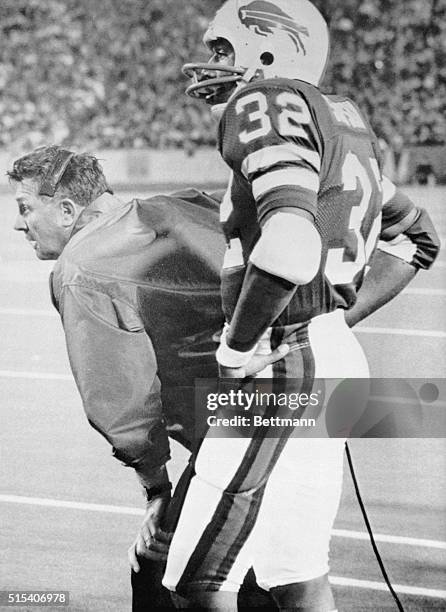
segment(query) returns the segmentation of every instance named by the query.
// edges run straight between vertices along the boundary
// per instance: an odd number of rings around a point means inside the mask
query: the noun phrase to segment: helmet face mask
[[[303,80],[318,87],[324,75],[329,53],[329,39],[327,26],[321,14],[309,0],[227,0],[223,6],[219,9],[204,36],[204,42],[213,52],[213,64],[187,64],[183,70],[188,76],[194,75],[196,81],[185,91],[190,95],[206,99],[210,104],[222,103],[225,94],[227,100],[235,88],[242,86],[255,78],[274,78],[278,77]],[[233,49],[233,65],[217,68],[218,41],[225,41]],[[212,94],[211,87],[215,93],[215,99]],[[211,78],[212,82],[205,83]]]
[[[186,64],[183,68],[183,72],[192,78],[193,82],[186,90],[187,94],[204,100],[209,104],[214,105],[226,102],[237,85],[245,72],[245,69],[234,66],[235,57],[233,48],[229,41],[222,38],[208,42],[208,47],[212,54],[209,63],[198,63]]]
[[[227,67],[214,63],[192,63],[183,65],[183,72],[192,78],[193,82],[186,90],[186,94],[198,98],[203,99],[209,104],[215,105],[226,102],[242,78],[245,70],[234,67]],[[220,72],[222,76],[218,76]]]

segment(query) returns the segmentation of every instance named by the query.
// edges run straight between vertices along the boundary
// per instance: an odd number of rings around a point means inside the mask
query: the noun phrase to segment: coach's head
[[[9,178],[15,189],[15,195],[18,205],[18,213],[14,229],[23,232],[35,250],[37,257],[42,260],[57,259],[70,238],[77,219],[84,209],[103,194],[110,191],[98,160],[93,156],[86,154],[76,154],[57,146],[46,146],[39,148],[15,161],[11,171],[7,172]]]

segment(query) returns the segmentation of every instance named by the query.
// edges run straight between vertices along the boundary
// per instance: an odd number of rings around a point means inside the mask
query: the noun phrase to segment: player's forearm
[[[418,209],[418,215],[415,220],[404,232],[408,239],[416,246],[416,250],[413,256],[411,263],[418,269],[429,269],[432,265],[437,257],[440,249],[440,241],[431,219],[426,210],[422,209]]]
[[[398,192],[399,199],[403,201],[404,205],[402,209],[405,215],[399,222],[396,212],[394,218],[397,222],[383,230],[381,234],[382,240],[373,258],[371,267],[358,294],[356,303],[346,314],[346,322],[352,326],[374,312],[394,298],[413,278],[419,269],[429,269],[437,257],[440,247],[440,241],[428,213],[422,209],[416,209],[407,198]],[[386,206],[391,209],[386,211],[387,220],[392,219],[392,201]],[[395,228],[403,233],[395,235]]]
[[[243,284],[243,289],[234,312],[226,340],[229,347],[238,351],[248,351],[254,347],[267,328],[276,320],[286,307],[294,294],[297,286],[289,281],[259,269],[255,265],[250,263]]]
[[[305,210],[284,207],[276,210],[261,222],[262,234],[251,253],[248,267],[228,331],[217,352],[217,359],[221,365],[229,367],[239,367],[246,364],[249,357],[248,352],[254,350],[256,343],[271,324],[275,321],[288,305],[297,287],[311,281],[319,270],[321,254],[321,238],[314,224],[312,214]],[[234,351],[245,354],[238,355]]]
[[[366,276],[357,296],[357,300],[353,307],[347,311],[345,317],[347,324],[351,327],[353,326],[386,304],[396,296],[414,277],[417,272],[417,268],[403,260],[381,250],[377,250],[374,256],[371,268]]]

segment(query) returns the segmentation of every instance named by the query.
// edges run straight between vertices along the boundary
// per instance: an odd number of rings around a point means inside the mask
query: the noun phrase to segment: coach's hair
[[[68,164],[57,186],[55,194],[59,197],[68,197],[81,206],[86,207],[102,194],[107,191],[111,191],[108,185],[101,166],[95,156],[83,153],[73,155]],[[27,178],[36,180],[39,188],[53,164],[56,157],[63,148],[55,145],[38,147],[30,153],[14,161],[12,170],[7,172],[9,180],[20,182]]]

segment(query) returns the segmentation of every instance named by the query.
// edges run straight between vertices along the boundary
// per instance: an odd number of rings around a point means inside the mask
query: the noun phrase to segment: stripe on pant
[[[268,429],[263,427],[256,430],[238,469],[233,478],[225,490],[211,520],[204,531],[184,570],[176,589],[179,594],[186,594],[195,581],[198,584],[208,581],[207,590],[218,590],[227,578],[243,546],[246,542],[256,522],[267,480],[294,428],[285,428],[280,438],[267,438]],[[292,373],[296,376],[299,372],[303,381],[302,389],[311,391],[314,374],[314,363],[312,350],[307,345],[299,351],[293,351],[288,358],[279,363],[272,381],[273,392],[277,394],[277,387],[286,389],[286,382],[283,376],[288,368],[288,362],[284,373],[283,361],[290,362]],[[222,558],[222,551],[217,549],[214,553],[216,541],[224,527],[229,524],[241,525],[239,531],[225,542],[226,552]],[[251,495],[250,501],[246,496],[247,510],[234,505],[236,497],[232,492],[250,489],[261,480],[256,489]],[[276,415],[278,407],[268,407],[264,417],[272,417]],[[222,560],[217,568],[211,560],[221,558]],[[255,478],[253,483],[253,476],[260,474],[261,478]]]
[[[257,519],[264,493],[267,481],[294,428],[285,428],[280,437],[264,476],[264,481],[259,490],[259,495],[255,496],[252,501],[247,520],[245,520],[239,533],[233,544],[228,551],[219,568],[217,574],[227,577],[238,554],[251,533]],[[314,364],[312,350],[305,346],[301,351],[294,353],[288,361],[300,362],[304,365],[296,362],[290,371],[301,371],[305,373],[302,389],[302,391],[310,393],[313,382],[314,374]],[[284,363],[287,360],[281,360],[273,372],[273,381],[279,379],[284,380],[283,374],[286,367]],[[301,415],[295,415],[300,418]]]
[[[231,491],[241,490],[245,481],[252,472],[252,467],[264,441],[265,433],[260,427],[255,433],[249,444],[239,467],[233,478],[224,491],[220,501],[212,517],[189,560],[183,573],[177,585],[176,590],[179,594],[187,594],[187,587],[190,583],[201,579],[201,568],[208,572],[213,574],[213,580],[221,582],[221,577],[215,575],[218,568],[213,568],[211,563],[207,562],[207,558],[210,554],[217,538],[223,528],[227,523],[233,509],[234,496]],[[239,511],[238,507],[235,511],[235,516]],[[242,523],[247,519],[244,515]],[[213,590],[219,590],[216,585]],[[221,558],[221,554],[217,555]]]

